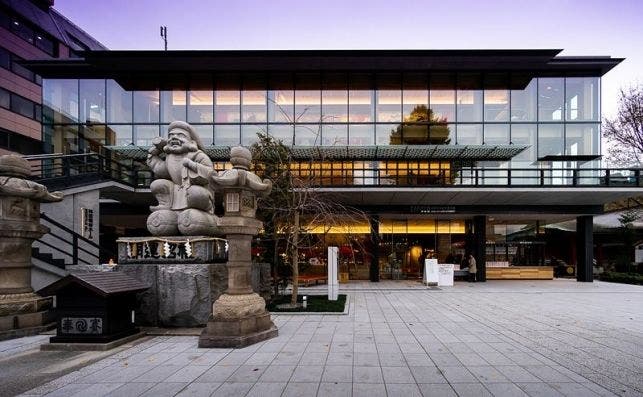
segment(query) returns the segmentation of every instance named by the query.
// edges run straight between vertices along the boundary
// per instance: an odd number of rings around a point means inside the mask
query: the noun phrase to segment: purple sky
[[[168,26],[169,49],[415,49],[562,48],[564,55],[608,55],[628,58],[603,78],[603,117],[614,116],[618,89],[634,83],[643,84],[643,0],[408,0],[389,1],[371,0],[327,0],[314,2],[298,0],[201,0],[111,0],[107,1],[55,0],[56,9],[111,49],[162,49],[162,41],[159,36],[159,25]]]

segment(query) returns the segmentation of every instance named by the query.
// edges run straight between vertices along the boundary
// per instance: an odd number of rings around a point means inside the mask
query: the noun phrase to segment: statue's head
[[[163,148],[164,152],[174,154],[182,154],[204,149],[195,130],[188,123],[181,121],[173,121],[168,128],[168,137],[166,146]]]
[[[235,146],[237,147],[232,147],[230,152],[231,156],[230,161],[234,168],[239,168],[247,170],[249,169],[251,163],[252,157],[250,150],[242,146]]]

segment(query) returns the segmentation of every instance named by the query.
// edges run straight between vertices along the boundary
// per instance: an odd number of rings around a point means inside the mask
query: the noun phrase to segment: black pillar
[[[370,238],[372,247],[371,258],[371,262],[369,271],[370,281],[373,282],[379,282],[380,278],[379,269],[379,248],[380,243],[379,226],[379,215],[372,215],[369,217],[370,229]]]
[[[476,260],[477,272],[477,281],[486,282],[486,216],[474,216],[473,221],[473,255]]]
[[[589,215],[590,216],[579,216],[576,220],[577,225],[576,230],[577,255],[576,262],[577,282],[593,282],[593,216]]]

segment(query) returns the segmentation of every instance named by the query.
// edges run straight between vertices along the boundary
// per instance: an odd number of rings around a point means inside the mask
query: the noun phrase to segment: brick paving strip
[[[150,338],[25,392],[24,396],[262,396],[485,396],[642,396],[643,389],[643,287],[597,282],[586,284],[568,280],[518,282],[456,283],[455,287],[428,290],[411,282],[350,283],[340,291],[349,294],[349,315],[273,315],[280,337],[243,349],[198,349],[196,336],[158,336]],[[12,354],[23,360],[31,354],[28,349],[47,340],[41,336],[30,340],[0,342],[0,369],[12,360]],[[323,288],[304,289],[308,294],[323,293]]]

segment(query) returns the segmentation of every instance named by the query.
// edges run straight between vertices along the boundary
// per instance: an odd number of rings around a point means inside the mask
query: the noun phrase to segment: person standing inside
[[[469,254],[468,258],[469,272],[468,277],[469,275],[468,281],[471,282],[475,282],[476,280],[477,267],[476,266],[476,261],[473,255]]]

